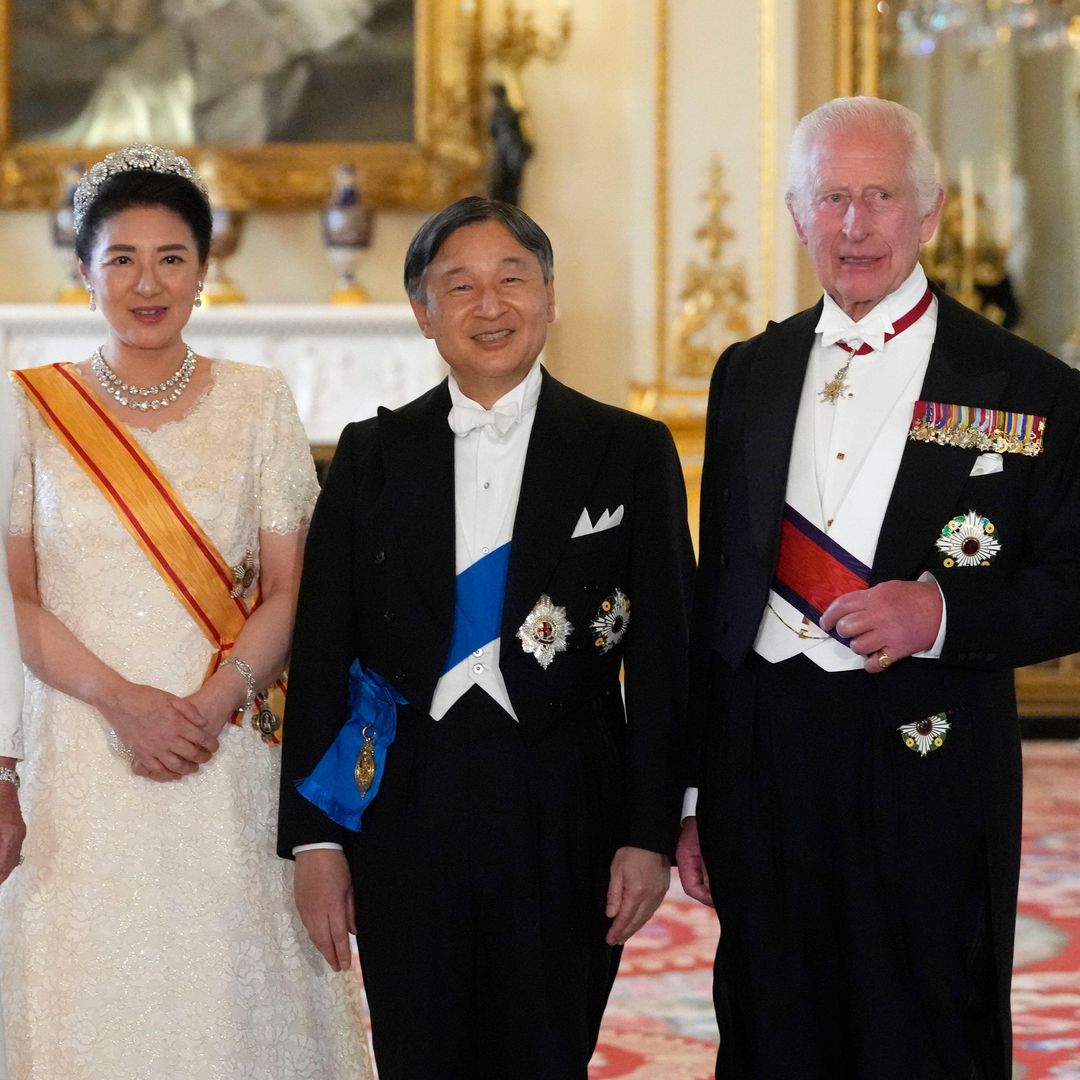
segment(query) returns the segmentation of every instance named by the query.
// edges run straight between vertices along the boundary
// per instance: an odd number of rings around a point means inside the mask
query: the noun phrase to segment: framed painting
[[[482,170],[483,88],[478,6],[451,0],[0,0],[0,207],[47,207],[59,201],[61,171],[96,161],[108,150],[137,141],[180,148],[197,163],[210,160],[236,208],[295,208],[317,205],[328,195],[333,166],[354,164],[370,207],[431,209],[479,187]]]

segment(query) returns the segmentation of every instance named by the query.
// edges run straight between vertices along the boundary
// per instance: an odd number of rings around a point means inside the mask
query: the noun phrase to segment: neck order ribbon
[[[933,295],[929,285],[922,297],[913,308],[899,318],[894,322],[892,332],[885,334],[884,343],[890,341],[919,320],[930,305]],[[856,349],[849,345],[844,341],[839,341],[835,343],[844,350],[857,356],[865,355],[873,351],[869,344],[864,343]]]

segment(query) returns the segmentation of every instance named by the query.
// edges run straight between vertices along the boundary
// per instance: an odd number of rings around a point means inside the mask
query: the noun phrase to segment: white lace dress
[[[226,725],[216,757],[195,774],[164,785],[136,777],[106,746],[107,725],[98,711],[28,676],[22,801],[28,827],[24,863],[0,890],[0,985],[3,989],[10,1080],[347,1080],[370,1077],[358,987],[352,972],[333,973],[308,940],[292,903],[292,865],[274,856],[280,750],[266,747],[250,726]],[[23,448],[12,511],[12,531],[33,532],[42,602],[103,660],[127,678],[182,695],[196,690],[210,661],[211,647],[92,484],[19,392]],[[306,440],[284,379],[274,370],[214,360],[213,383],[188,415],[157,430],[133,432],[231,565],[258,548],[259,531],[289,533],[307,525],[317,487]]]

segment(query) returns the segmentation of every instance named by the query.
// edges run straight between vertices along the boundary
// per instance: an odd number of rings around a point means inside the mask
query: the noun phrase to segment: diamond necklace
[[[167,380],[159,384],[147,387],[140,387],[126,383],[115,373],[104,359],[101,348],[96,349],[90,359],[91,369],[105,392],[124,406],[141,411],[157,410],[168,407],[183,394],[190,382],[196,368],[196,357],[191,347],[186,345],[185,357],[176,372]]]

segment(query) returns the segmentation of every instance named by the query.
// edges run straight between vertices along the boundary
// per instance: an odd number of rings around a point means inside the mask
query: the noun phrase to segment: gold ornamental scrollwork
[[[238,197],[254,209],[292,209],[321,206],[329,195],[331,168],[347,163],[355,166],[366,204],[373,209],[436,209],[454,198],[476,191],[482,183],[483,149],[483,75],[479,41],[479,18],[465,18],[459,0],[415,0],[413,141],[409,142],[281,142],[241,147],[223,145],[176,147],[197,165],[210,152],[235,181]],[[47,208],[56,201],[58,167],[77,160],[90,163],[116,146],[85,147],[17,140],[12,121],[15,0],[0,1],[0,208]],[[482,15],[481,0],[476,0],[476,16]]]
[[[674,359],[679,375],[697,378],[708,377],[718,357],[728,345],[749,336],[748,306],[749,294],[745,270],[741,262],[727,259],[725,249],[735,237],[735,231],[724,221],[724,209],[731,200],[724,187],[722,164],[715,158],[709,167],[709,183],[701,198],[706,204],[706,218],[693,235],[704,245],[706,259],[702,262],[690,261],[684,272],[684,282],[679,294],[682,303],[673,325]]]
[[[1005,323],[1007,312],[985,293],[996,287],[1000,288],[1007,280],[1005,261],[1007,250],[998,244],[985,224],[985,203],[980,193],[973,201],[977,218],[974,224],[965,227],[973,236],[966,238],[962,195],[954,184],[947,187],[940,223],[932,241],[923,247],[920,259],[928,278],[941,286],[949,295],[998,324]]]

